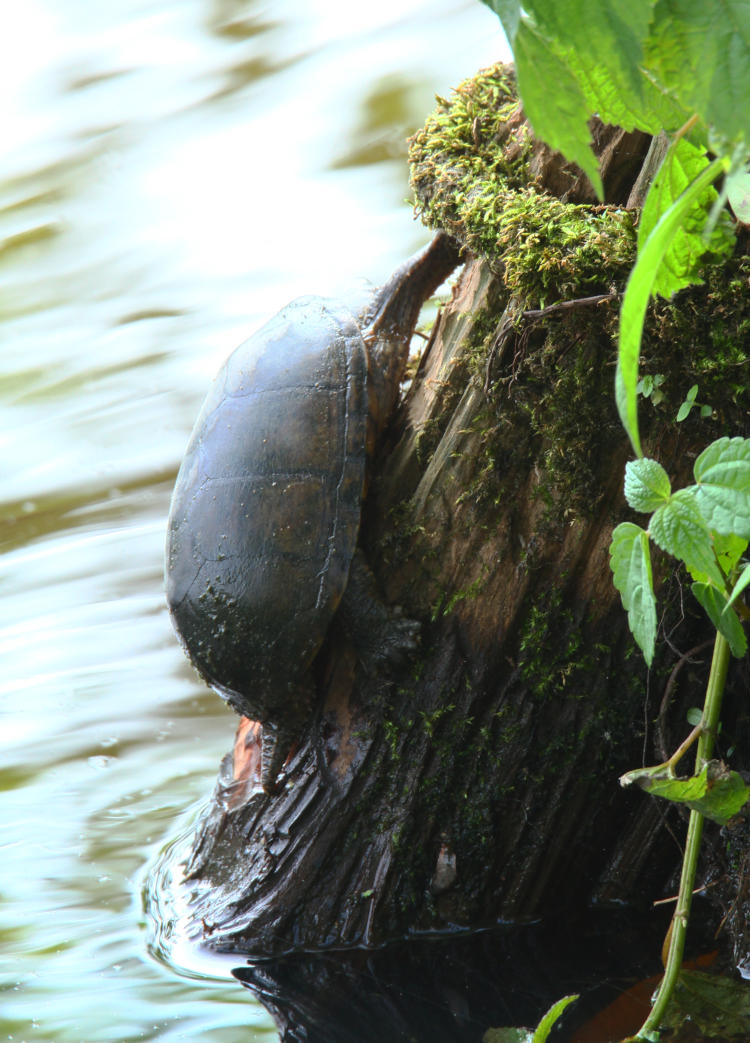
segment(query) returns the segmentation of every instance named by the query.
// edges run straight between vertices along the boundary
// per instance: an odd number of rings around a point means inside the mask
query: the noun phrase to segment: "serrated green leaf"
[[[627,522],[617,526],[612,535],[610,550],[610,563],[615,587],[619,591],[623,605],[627,612],[629,627],[644,656],[646,663],[650,666],[653,658],[657,625],[656,616],[656,605],[647,533],[637,525]]]
[[[669,297],[682,288],[702,281],[699,272],[701,259],[709,252],[726,253],[733,249],[734,239],[728,216],[717,225],[708,243],[704,240],[703,231],[709,214],[719,195],[709,183],[693,200],[689,207],[684,210],[679,228],[660,260],[652,288],[652,294]],[[640,250],[651,234],[660,218],[709,165],[709,160],[703,148],[697,147],[685,138],[680,138],[669,150],[648,192],[638,228],[638,246]]]
[[[521,17],[520,6],[507,0],[486,0],[500,17],[514,53],[520,93],[526,113],[537,134],[582,167],[602,199],[602,188],[596,159],[591,149],[587,120],[595,112],[603,121],[629,129],[639,128],[656,134],[662,126],[663,96],[642,70],[643,45],[651,18],[652,0],[635,0],[624,6],[617,0],[531,0],[523,6],[525,14]],[[586,26],[586,37],[597,41],[597,47],[582,46],[581,26]],[[677,128],[684,120],[684,115],[673,124]],[[556,91],[547,89],[552,81]]]
[[[669,500],[671,492],[670,480],[664,468],[655,460],[643,457],[626,463],[624,489],[626,500],[632,509],[645,513],[650,513]]]
[[[645,58],[647,66],[660,83],[688,111],[699,113],[703,121],[728,141],[750,140],[750,110],[746,102],[750,92],[750,9],[744,0],[657,0],[649,39],[645,42]]]
[[[589,111],[598,113],[603,122],[615,124],[629,130],[638,126],[656,133],[661,124],[645,127],[644,93],[649,85],[643,73],[643,41],[647,35],[652,13],[652,0],[633,0],[626,5],[617,0],[529,0],[523,6],[531,15],[542,33],[555,43],[558,52],[573,73],[586,99]],[[582,46],[581,25],[590,40],[596,40],[596,47]]]
[[[703,451],[695,462],[694,470],[697,486],[697,503],[710,528],[721,534],[733,534],[750,540],[750,439],[724,437],[714,442]]]
[[[523,19],[518,26],[513,47],[519,91],[523,101],[524,111],[536,135],[579,165],[587,175],[600,198],[603,193],[597,160],[591,148],[591,138],[588,126],[589,110],[583,92],[567,65],[559,56],[550,42],[528,20]],[[555,90],[550,92],[549,83],[555,83]]]
[[[636,263],[629,277],[621,310],[615,390],[616,403],[621,420],[637,455],[642,456],[638,427],[636,389],[638,381],[638,364],[642,331],[646,310],[660,265],[686,215],[705,190],[728,165],[728,160],[718,158],[704,169],[660,218],[639,251]]]
[[[730,650],[735,657],[743,658],[747,651],[747,641],[742,625],[735,612],[731,607],[727,612],[728,597],[711,584],[697,582],[692,584],[692,590],[694,595],[706,612],[713,624],[728,642]]]
[[[654,0],[632,0],[627,5],[618,0],[530,0],[522,5],[511,0],[483,0],[500,17],[518,65],[517,42],[521,25],[525,23],[542,36],[573,76],[576,96],[584,98],[587,116],[596,112],[603,122],[656,134],[662,127],[670,131],[677,131],[690,115],[675,96],[656,83],[644,65],[643,45],[648,38]],[[561,149],[554,127],[547,143]],[[565,85],[555,81],[555,94],[563,93]],[[521,97],[528,112],[527,98],[521,86]],[[547,82],[542,72],[542,83],[546,88]],[[548,98],[553,105],[558,99]],[[595,38],[596,48],[590,45]]]
[[[724,577],[716,562],[710,533],[707,524],[696,503],[694,495],[695,486],[674,493],[668,503],[656,510],[649,523],[649,534],[661,549],[707,577],[718,587],[724,586]]]
[[[731,605],[735,600],[746,588],[750,582],[750,562],[743,567],[741,571],[740,576],[732,590],[727,605]]]
[[[664,769],[661,774],[642,769],[640,775],[635,772],[628,773],[630,780],[652,795],[688,806],[721,825],[725,825],[750,799],[750,789],[738,772],[729,771],[722,762],[714,760],[706,763],[700,774],[687,778],[675,778]]]

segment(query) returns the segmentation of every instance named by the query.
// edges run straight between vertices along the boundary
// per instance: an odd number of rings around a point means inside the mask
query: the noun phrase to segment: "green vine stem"
[[[692,811],[690,815],[677,904],[665,943],[668,947],[664,974],[651,1012],[634,1039],[656,1041],[659,1037],[659,1026],[676,985],[681,967],[690,912],[704,819],[700,812]],[[696,756],[695,773],[699,774],[704,765],[711,757],[718,725],[730,654],[728,642],[717,632],[707,687]]]

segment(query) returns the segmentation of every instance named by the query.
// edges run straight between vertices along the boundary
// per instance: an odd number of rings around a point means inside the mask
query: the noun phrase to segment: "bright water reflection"
[[[503,53],[496,20],[477,0],[391,0],[375,5],[238,0],[62,0],[25,0],[4,23],[0,51],[5,167],[0,178],[0,318],[4,349],[0,369],[2,484],[0,511],[0,633],[2,716],[0,763],[3,814],[0,924],[3,958],[0,1034],[6,1039],[63,1042],[71,1041],[276,1039],[270,1018],[235,983],[180,978],[150,960],[145,951],[139,893],[144,868],[190,808],[207,796],[233,730],[232,714],[192,676],[168,624],[162,594],[163,537],[171,484],[201,397],[220,359],[259,322],[298,293],[333,292],[359,273],[380,280],[427,236],[409,214],[403,140],[432,106],[432,97]]]

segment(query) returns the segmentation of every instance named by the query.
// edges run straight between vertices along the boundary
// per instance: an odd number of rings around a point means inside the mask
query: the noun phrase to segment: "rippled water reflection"
[[[503,52],[495,18],[475,0],[393,0],[364,7],[327,0],[302,5],[241,0],[109,0],[26,0],[4,24],[0,50],[5,165],[0,175],[1,493],[0,513],[1,785],[3,813],[0,933],[3,942],[0,1029],[5,1039],[55,1041],[277,1038],[270,1019],[235,983],[178,977],[146,955],[139,893],[144,867],[212,786],[218,762],[232,741],[233,717],[194,677],[180,652],[166,616],[161,585],[164,527],[171,485],[201,398],[220,359],[256,325],[297,293],[336,291],[357,273],[378,280],[427,237],[408,210],[404,139],[432,106],[432,98]]]

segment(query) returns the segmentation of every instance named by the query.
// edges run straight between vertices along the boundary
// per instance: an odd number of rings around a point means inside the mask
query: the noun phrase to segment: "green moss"
[[[441,616],[447,616],[455,609],[456,605],[465,600],[474,600],[479,597],[486,584],[489,577],[487,568],[483,568],[483,573],[465,588],[453,591],[450,595],[443,593],[438,602],[433,608],[431,618],[433,622]]]
[[[512,72],[500,64],[459,85],[450,101],[439,100],[439,107],[410,142],[411,179],[416,199],[416,208],[428,225],[448,230],[476,254],[483,256],[513,295],[536,305],[606,291],[612,278],[623,280],[635,257],[632,216],[621,208],[570,204],[544,193],[535,185],[528,166],[533,141],[518,104]]]
[[[570,610],[562,606],[562,588],[558,587],[544,592],[542,598],[531,604],[521,630],[519,641],[518,667],[522,678],[537,699],[575,695],[575,677],[578,673],[587,674],[592,666],[592,659],[583,646],[583,637],[581,629],[573,620]]]
[[[417,197],[425,201],[439,197],[447,198],[446,185],[453,185],[457,204],[480,194],[490,175],[510,188],[522,189],[528,182],[527,162],[530,154],[532,139],[521,115],[512,67],[498,64],[465,81],[456,88],[450,101],[438,97],[438,108],[410,142],[411,178]]]
[[[455,704],[449,704],[436,709],[431,712],[421,711],[419,715],[421,717],[424,728],[429,738],[432,739],[435,732],[435,727],[438,721],[444,716],[455,710]]]
[[[614,605],[606,620],[586,613],[576,577],[557,577],[532,565],[548,561],[550,541],[564,539],[568,516],[589,517],[598,507],[615,456],[628,451],[612,395],[619,304],[615,302],[534,317],[522,313],[557,301],[622,289],[634,252],[632,216],[614,208],[568,204],[543,193],[530,174],[531,141],[523,125],[508,71],[497,67],[462,85],[450,102],[444,101],[412,143],[412,177],[420,211],[429,224],[448,229],[487,261],[495,276],[465,342],[450,354],[451,373],[439,411],[420,432],[414,483],[448,430],[469,381],[483,393],[466,398],[474,411],[438,457],[447,470],[462,453],[446,513],[415,497],[392,509],[388,563],[407,564],[425,604],[437,605],[434,634],[457,639],[443,616],[463,598],[483,597],[476,565],[482,530],[506,524],[508,554],[497,568],[523,570],[528,588],[518,614],[500,635],[496,679],[469,699],[464,676],[444,678],[429,659],[389,701],[385,718],[388,796],[382,802],[393,809],[393,822],[407,803],[425,831],[437,820],[461,855],[461,892],[471,904],[473,880],[481,889],[487,853],[498,849],[497,825],[511,823],[514,804],[532,779],[553,792],[562,778],[606,791],[641,725],[643,665]],[[683,456],[685,444],[674,435],[689,430],[690,446],[742,431],[750,415],[750,389],[745,378],[750,340],[750,259],[739,252],[734,261],[705,270],[705,283],[649,308],[642,373],[664,373],[662,404],[640,403],[644,433],[655,446],[667,430]],[[404,853],[403,905],[420,904],[431,867],[428,855],[417,869]],[[696,383],[716,414],[702,420],[697,409],[675,430],[673,418],[690,385]],[[471,551],[458,565],[444,560],[445,531],[427,531],[444,517]],[[652,684],[659,691],[673,667],[673,659],[653,664]],[[534,490],[549,507],[516,520]],[[410,791],[409,767],[423,762],[418,794]],[[501,333],[510,306],[516,318]]]
[[[540,476],[537,491],[549,508],[549,519],[571,515],[586,516],[596,509],[603,493],[599,481],[603,463],[623,438],[612,395],[612,341],[599,313],[559,316],[540,325],[527,324],[514,339],[501,365],[494,367],[486,398],[470,424],[477,437],[471,449],[475,455],[471,478],[457,500],[480,509],[489,524],[492,509],[505,511],[518,493],[518,479],[533,470]],[[466,347],[476,381],[486,382],[487,359],[498,322],[482,312],[480,330]]]
[[[587,513],[599,500],[597,477],[602,453],[609,453],[621,429],[612,401],[611,373],[606,366],[614,346],[601,309],[582,309],[541,320],[524,319],[522,311],[622,287],[635,255],[632,215],[619,208],[569,204],[542,191],[528,167],[534,143],[518,103],[512,69],[498,64],[460,85],[449,101],[440,99],[438,108],[411,142],[410,158],[417,209],[429,225],[446,229],[484,258],[498,277],[489,290],[484,308],[474,317],[470,337],[456,362],[488,391],[487,403],[472,421],[477,455],[474,477],[460,501],[480,508],[499,507],[518,492],[504,476],[519,473],[522,461],[541,470],[539,493],[553,510],[560,504],[564,513]],[[441,417],[433,417],[420,437],[419,458],[425,460],[438,443],[455,404],[447,401]],[[501,321],[511,301],[517,320],[504,334],[507,343],[499,346]]]
[[[750,385],[746,378],[750,352],[747,347],[750,336],[750,301],[747,289],[750,278],[750,257],[738,250],[737,255],[721,265],[706,267],[704,284],[684,291],[668,302],[660,300],[649,309],[643,348],[643,373],[662,373],[664,380],[659,389],[663,396],[657,407],[646,405],[642,412],[648,421],[673,420],[691,384],[699,384],[698,400],[712,407],[712,416],[702,418],[696,408],[684,423],[684,428],[703,429],[702,439],[708,442],[723,434],[736,435],[746,432],[750,415]],[[674,344],[684,345],[685,350],[675,351]]]
[[[563,311],[534,319],[522,313],[554,303],[622,289],[635,256],[633,214],[615,207],[570,204],[543,192],[529,166],[534,144],[517,103],[512,69],[498,64],[460,85],[449,100],[439,100],[438,108],[412,140],[410,154],[416,207],[427,224],[449,230],[485,261],[497,276],[454,364],[464,369],[467,377],[487,390],[486,402],[472,420],[473,477],[459,498],[491,525],[494,508],[501,509],[520,491],[512,485],[524,471],[538,475],[537,493],[547,505],[547,520],[589,516],[600,506],[603,465],[622,444],[622,430],[613,404],[612,385],[618,315],[618,302]],[[707,268],[705,285],[686,290],[671,301],[659,301],[650,308],[643,353],[643,373],[665,373],[664,396],[655,413],[652,401],[642,407],[645,434],[658,444],[693,382],[699,384],[698,401],[712,406],[713,417],[703,419],[696,408],[682,429],[703,423],[707,442],[721,433],[742,433],[750,413],[750,389],[745,378],[750,330],[750,257],[739,254],[732,263]],[[424,464],[437,446],[452,415],[461,386],[456,381],[440,415],[432,417],[419,436],[419,459]],[[511,308],[516,317],[501,334],[501,323]],[[674,352],[675,343],[686,344],[687,351]]]

